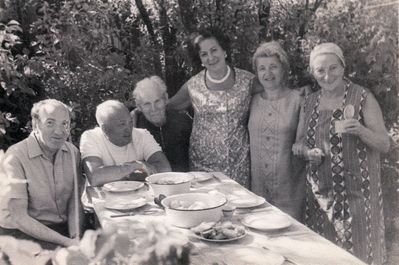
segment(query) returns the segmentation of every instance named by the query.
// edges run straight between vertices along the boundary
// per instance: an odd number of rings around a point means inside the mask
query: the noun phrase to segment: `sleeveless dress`
[[[350,104],[354,106],[355,112],[354,118],[364,125],[362,109],[369,91],[357,85],[347,81],[342,107],[334,110],[319,110],[320,90],[312,94],[306,99],[304,110],[306,115],[306,143],[309,148],[320,147],[326,155],[322,163],[315,167],[308,165],[307,171],[305,223],[314,230],[369,264],[384,264],[386,257],[380,172],[380,159],[379,152],[368,147],[356,136],[348,134],[336,134],[334,128],[334,121],[343,119],[343,110],[346,105]]]
[[[189,93],[194,111],[193,127],[190,139],[189,157],[190,159],[190,170],[205,171],[220,171],[247,188],[250,188],[250,168],[249,145],[249,139],[247,127],[250,102],[251,98],[250,89],[252,82],[253,74],[241,69],[234,68],[235,74],[235,84],[229,90],[217,91],[209,90],[205,83],[205,71],[203,70],[187,82]]]
[[[276,100],[271,100],[263,99],[261,94],[257,94],[253,97],[251,105],[249,123],[251,166],[251,190],[258,195],[263,197],[269,202],[300,221],[303,209],[304,189],[305,180],[304,169],[304,162],[294,156],[291,150],[296,138],[296,132],[299,119],[300,108],[303,102],[303,98],[297,90],[291,90],[284,97]]]

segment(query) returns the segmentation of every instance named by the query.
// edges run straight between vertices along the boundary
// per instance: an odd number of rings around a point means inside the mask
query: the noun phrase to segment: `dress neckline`
[[[229,66],[229,67],[231,70],[231,75],[233,79],[233,84],[230,88],[226,89],[227,88],[221,89],[211,89],[207,84],[207,77],[206,79],[207,73],[207,69],[204,69],[203,75],[203,79],[204,85],[207,91],[214,92],[227,92],[231,90],[236,84],[237,80],[236,79],[236,68],[232,67]],[[221,83],[217,83],[214,85],[222,85],[229,81],[230,80],[230,76],[225,82]]]
[[[260,93],[260,97],[263,101],[270,102],[276,102],[281,100],[287,97],[292,93],[292,89],[288,88],[287,89],[283,94],[276,98],[271,99],[269,98],[264,98],[263,96],[263,92]]]

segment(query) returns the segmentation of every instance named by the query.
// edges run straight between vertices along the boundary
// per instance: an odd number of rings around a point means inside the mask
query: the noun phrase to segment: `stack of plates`
[[[143,182],[133,181],[114,181],[116,182],[111,182],[103,185],[103,190],[109,192],[126,192],[138,190],[144,186],[144,184]]]

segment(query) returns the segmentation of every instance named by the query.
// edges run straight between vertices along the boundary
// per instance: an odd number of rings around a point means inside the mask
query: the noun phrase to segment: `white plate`
[[[194,235],[201,240],[209,242],[220,243],[225,243],[235,241],[240,239],[246,236],[247,234],[247,233],[244,229],[244,234],[241,235],[237,237],[225,239],[209,239],[197,234]]]
[[[234,248],[229,254],[224,256],[224,262],[227,264],[236,265],[240,264],[253,265],[281,265],[285,262],[285,258],[279,254],[263,248],[247,247],[243,246],[243,247]]]
[[[113,182],[107,183],[103,185],[103,190],[111,192],[121,192],[134,191],[144,186],[144,184],[143,182],[133,181],[117,181]]]
[[[262,197],[254,195],[250,195],[252,196],[229,199],[229,203],[237,208],[249,208],[258,206],[263,204],[266,200]]]
[[[257,213],[246,216],[245,218],[241,220],[241,223],[248,227],[259,230],[266,231],[274,231],[283,229],[287,228],[292,225],[292,223],[289,217],[285,215],[277,213],[271,212],[259,212],[261,213]]]
[[[202,171],[190,171],[192,172],[187,172],[194,176],[194,180],[192,181],[200,182],[208,180],[213,178],[213,175],[208,172]]]
[[[128,211],[144,206],[147,202],[145,198],[143,197],[138,197],[140,198],[130,199],[128,200],[124,198],[119,199],[115,199],[107,201],[104,205],[105,208],[108,209],[122,211]]]

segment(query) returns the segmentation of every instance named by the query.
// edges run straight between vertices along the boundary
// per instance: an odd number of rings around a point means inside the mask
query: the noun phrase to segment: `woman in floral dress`
[[[251,90],[253,75],[247,71],[232,67],[227,62],[229,47],[229,41],[220,31],[214,28],[201,31],[194,41],[194,47],[198,56],[205,69],[194,76],[185,83],[175,96],[170,99],[168,107],[175,109],[185,109],[191,105],[194,110],[194,118],[189,150],[190,158],[190,170],[201,171],[221,171],[245,187],[250,188],[249,140],[247,126],[251,96]]]

